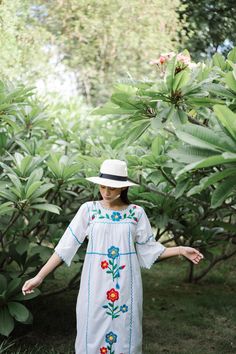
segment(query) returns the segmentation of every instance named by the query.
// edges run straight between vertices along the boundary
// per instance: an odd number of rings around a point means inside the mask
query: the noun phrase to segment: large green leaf
[[[168,62],[165,74],[164,81],[166,85],[167,90],[170,92],[173,90],[173,85],[175,73],[176,63],[176,56],[173,58]]]
[[[0,294],[2,294],[7,288],[7,281],[4,275],[0,274]]]
[[[213,59],[213,64],[216,66],[220,67],[222,71],[223,70],[227,67],[226,66],[225,59],[223,55],[219,53],[215,53],[213,56],[212,61]]]
[[[0,206],[0,215],[12,213],[15,210],[14,205],[12,202],[4,202],[6,203],[2,203]]]
[[[7,336],[11,333],[14,328],[14,321],[10,314],[9,313],[8,308],[5,306],[0,308],[0,334],[4,335],[2,336]]]
[[[165,142],[165,140],[163,136],[159,134],[154,138],[154,139],[152,143],[152,152],[154,156],[156,156],[160,155],[161,152],[164,144]]]
[[[54,187],[54,184],[50,183],[46,183],[48,184],[45,184],[41,186],[33,193],[32,198],[34,198],[32,199],[37,198],[44,194],[50,189]]]
[[[231,72],[226,73],[225,76],[225,81],[228,87],[235,92],[236,92],[236,82],[235,78],[233,74],[233,72],[229,71]]]
[[[212,194],[211,202],[211,206],[212,208],[216,208],[220,206],[230,195],[234,189],[236,192],[236,179],[234,175],[233,177],[229,177],[219,184]]]
[[[212,156],[208,158],[202,160],[198,162],[192,163],[188,165],[182,169],[177,173],[176,177],[180,176],[182,174],[194,169],[198,169],[203,168],[215,166],[228,163],[235,162],[236,162],[236,154],[229,154],[223,153],[222,155],[218,155]]]
[[[15,278],[11,280],[8,285],[6,295],[8,297],[12,295],[19,287],[21,283],[21,279],[19,278]]]
[[[215,152],[214,151],[196,147],[194,146],[183,146],[177,149],[174,149],[168,152],[167,155],[179,162],[186,163],[191,163],[200,161],[207,157],[214,156]]]
[[[199,126],[192,124],[189,124],[182,126],[181,130],[177,130],[176,133],[179,139],[191,145],[205,149],[212,150],[218,152],[230,151],[231,152],[236,152],[236,146],[232,140],[225,134],[225,135],[217,133],[210,129],[205,127]]]
[[[236,167],[232,167],[234,168],[230,168],[223,170],[225,171],[218,171],[212,174],[201,179],[200,184],[193,187],[187,194],[187,196],[190,196],[194,194],[200,193],[201,191],[214,184],[229,176],[230,176],[234,175],[236,179]]]
[[[32,209],[43,210],[58,214],[60,214],[60,212],[61,208],[55,205],[51,204],[33,204],[35,205],[31,205],[31,207]]]
[[[28,199],[35,191],[39,189],[39,188],[42,184],[44,182],[40,181],[35,181],[37,182],[33,182],[28,188],[29,189],[25,189],[25,198]]]
[[[189,71],[185,70],[183,70],[174,76],[173,84],[172,88],[174,92],[181,89],[184,86],[189,82],[190,78],[190,76]]]
[[[29,315],[29,311],[25,306],[18,302],[8,302],[7,307],[8,305],[8,309],[12,317],[14,317],[17,321],[22,322],[26,321]]]
[[[227,130],[235,141],[235,147],[236,145],[236,114],[231,111],[227,106],[217,105],[216,105],[212,108],[214,108],[214,111],[217,117],[221,123]]]

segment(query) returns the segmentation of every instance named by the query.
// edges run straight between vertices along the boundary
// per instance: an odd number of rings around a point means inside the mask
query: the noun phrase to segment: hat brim
[[[134,182],[126,181],[120,181],[114,180],[98,177],[88,177],[85,179],[96,184],[102,185],[114,188],[119,188],[132,186],[136,186],[139,184],[132,183]]]

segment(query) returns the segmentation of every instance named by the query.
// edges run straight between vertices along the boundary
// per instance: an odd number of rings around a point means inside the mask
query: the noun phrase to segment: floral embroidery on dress
[[[105,338],[105,342],[108,343],[107,347],[104,347],[100,348],[100,354],[105,354],[109,353],[111,354],[115,354],[115,349],[114,351],[112,347],[113,345],[113,344],[117,342],[117,335],[111,331],[110,332],[106,334]]]
[[[93,214],[92,215],[92,220],[94,220],[97,214],[99,220],[100,219],[108,219],[117,222],[122,221],[120,220],[130,219],[135,220],[133,221],[138,222],[138,218],[135,215],[135,209],[137,208],[135,204],[134,206],[130,207],[130,209],[122,215],[123,214],[118,211],[112,211],[112,214],[110,215],[107,213],[103,214],[101,210],[102,209],[97,208],[92,210]]]
[[[119,263],[120,259],[119,248],[114,246],[112,246],[108,249],[108,253],[107,254],[109,259],[109,263],[107,260],[103,260],[101,263],[101,268],[103,269],[107,269],[106,273],[109,274],[111,274],[113,282],[116,280],[116,289],[119,289],[120,287],[118,282],[118,278],[120,278],[120,271],[124,269],[125,267],[125,265],[121,265],[120,267]]]
[[[125,304],[121,306],[115,306],[115,301],[119,300],[119,292],[113,288],[108,291],[107,292],[107,300],[112,301],[105,305],[101,306],[107,310],[106,313],[107,314],[112,317],[112,320],[119,317],[120,315],[120,313],[126,313],[128,310],[128,306]]]

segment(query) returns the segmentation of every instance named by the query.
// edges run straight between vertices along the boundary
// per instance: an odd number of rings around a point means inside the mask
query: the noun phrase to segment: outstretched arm
[[[191,247],[185,246],[179,246],[175,247],[170,247],[166,248],[164,252],[160,255],[159,259],[161,259],[169,257],[181,255],[184,256],[195,264],[197,264],[201,261],[200,260],[204,258],[203,254],[202,254],[196,249]]]
[[[34,290],[33,289],[39,286],[47,275],[55,269],[62,261],[60,257],[54,252],[47,262],[41,269],[35,277],[30,279],[24,283],[23,287],[22,288],[22,292],[24,295],[34,292]]]

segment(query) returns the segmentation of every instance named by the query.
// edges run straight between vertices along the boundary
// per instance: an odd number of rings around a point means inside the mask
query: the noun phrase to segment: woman
[[[92,182],[98,184],[102,200],[87,202],[81,206],[57,245],[54,253],[35,277],[25,282],[22,289],[23,295],[32,292],[34,288],[40,285],[45,277],[63,261],[69,266],[76,252],[87,235],[88,245],[81,277],[81,283],[76,305],[77,323],[77,335],[75,345],[76,354],[142,354],[142,283],[140,267],[150,268],[157,258],[164,258],[179,255],[183,255],[197,265],[204,256],[194,248],[181,246],[165,248],[161,243],[155,241],[149,221],[143,208],[128,201],[127,195],[128,187],[136,185],[128,180],[127,167],[125,161],[115,160],[105,160],[101,167],[99,177],[92,177],[86,178]]]

